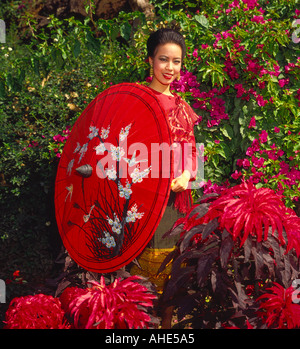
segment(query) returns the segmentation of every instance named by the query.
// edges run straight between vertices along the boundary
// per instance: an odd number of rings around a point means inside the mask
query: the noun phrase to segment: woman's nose
[[[167,67],[165,67],[169,70],[173,70],[173,66],[172,62],[168,62]]]

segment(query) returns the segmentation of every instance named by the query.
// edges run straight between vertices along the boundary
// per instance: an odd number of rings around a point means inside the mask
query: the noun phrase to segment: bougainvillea
[[[38,294],[31,296],[32,295],[15,298],[12,300],[6,313],[5,329],[68,329],[70,326],[66,320],[59,299],[53,297],[49,295]]]
[[[157,297],[150,293],[147,288],[135,282],[141,278],[135,275],[124,280],[117,279],[111,284],[107,286],[102,275],[99,284],[95,281],[90,282],[92,288],[80,289],[75,287],[66,289],[60,297],[63,307],[68,315],[72,317],[75,328],[96,329],[124,329],[129,328],[133,329],[142,328],[148,328],[151,322],[150,316],[145,312],[146,308],[154,306],[152,300]]]

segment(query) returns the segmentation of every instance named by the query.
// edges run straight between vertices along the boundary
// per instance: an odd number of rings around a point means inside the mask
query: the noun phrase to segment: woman
[[[194,179],[196,171],[195,165],[196,159],[195,136],[194,138],[193,127],[198,118],[189,105],[178,96],[170,91],[170,85],[175,79],[180,80],[180,73],[184,57],[186,53],[186,48],[184,38],[179,32],[169,29],[161,29],[151,34],[147,42],[147,47],[150,66],[150,74],[152,80],[148,87],[154,93],[166,112],[171,128],[173,140],[174,171],[175,177],[172,182],[170,198],[167,207],[159,225],[149,245],[138,258],[140,267],[134,266],[131,270],[131,274],[137,274],[146,276],[156,285],[159,293],[161,293],[165,282],[168,278],[170,267],[157,276],[157,271],[166,255],[170,253],[174,247],[176,240],[172,239],[163,239],[162,235],[172,228],[173,224],[190,208],[192,201],[190,188],[188,190],[189,182]],[[166,320],[169,324],[162,324],[165,329],[170,326],[170,315]]]

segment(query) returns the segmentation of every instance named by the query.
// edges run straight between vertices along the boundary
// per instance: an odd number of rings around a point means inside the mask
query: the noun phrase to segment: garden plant
[[[86,2],[87,17],[83,19],[49,16],[47,24],[41,27],[34,15],[31,2],[18,0],[1,3],[0,16],[6,23],[6,43],[0,43],[0,189],[1,210],[0,235],[0,278],[6,281],[7,304],[0,304],[0,320],[6,328],[131,328],[160,326],[151,311],[155,297],[151,284],[137,276],[131,277],[125,272],[96,276],[76,267],[69,258],[59,254],[61,245],[53,211],[53,190],[58,161],[73,124],[91,100],[111,85],[126,81],[146,84],[149,79],[149,65],[146,59],[146,41],[150,32],[161,27],[177,26],[185,36],[188,50],[180,80],[171,87],[191,105],[199,117],[195,130],[196,141],[204,146],[204,180],[193,190],[194,206],[165,236],[176,235],[178,239],[177,247],[162,264],[161,271],[172,260],[172,270],[164,298],[175,306],[179,323],[173,327],[212,328],[298,328],[300,324],[300,308],[297,296],[300,247],[299,189],[300,181],[300,48],[298,24],[300,5],[298,0],[234,0],[216,1],[176,0],[152,1],[156,14],[150,18],[139,12],[121,12],[113,19],[94,19],[92,1]],[[30,303],[35,305],[30,313],[23,310]],[[23,311],[29,319],[24,322]]]

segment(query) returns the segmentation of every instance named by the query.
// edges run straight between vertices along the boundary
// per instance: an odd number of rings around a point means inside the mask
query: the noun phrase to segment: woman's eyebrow
[[[167,58],[169,59],[169,56],[162,54],[158,57],[160,58],[164,58],[162,57]],[[172,59],[181,60],[181,57],[175,57]]]

